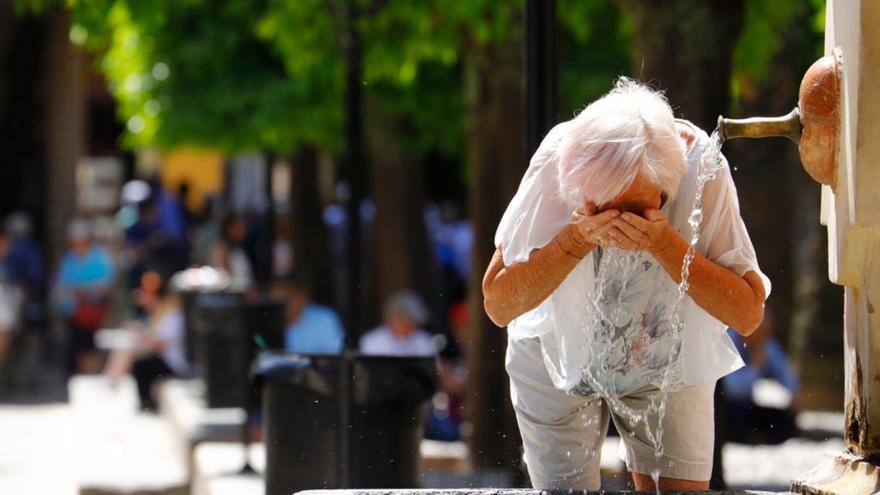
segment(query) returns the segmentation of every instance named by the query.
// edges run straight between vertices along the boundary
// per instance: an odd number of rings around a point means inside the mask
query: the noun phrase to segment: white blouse
[[[513,339],[540,337],[545,365],[557,388],[578,393],[589,393],[598,390],[620,393],[646,385],[660,386],[665,377],[670,390],[713,382],[744,365],[726,331],[726,326],[697,306],[688,295],[682,302],[678,313],[682,320],[680,348],[673,337],[673,307],[678,295],[677,285],[649,254],[598,248],[585,257],[550,296],[536,308],[520,316],[508,325],[508,336]],[[559,195],[556,148],[571,123],[565,121],[551,130],[534,155],[517,192],[506,210],[497,230],[495,241],[507,266],[527,260],[531,252],[549,243],[570,220],[572,212]],[[722,157],[722,166],[705,185],[702,196],[703,216],[699,228],[700,237],[696,247],[706,258],[728,268],[739,275],[754,271],[762,278],[767,296],[771,287],[769,279],[760,271],[752,244],[740,214],[736,190],[727,161]],[[697,178],[702,166],[703,152],[710,140],[705,132],[680,119],[678,124],[690,127],[696,136],[687,153],[687,168],[677,193],[661,208],[671,224],[687,242],[692,239],[692,229],[688,223],[697,191]]]

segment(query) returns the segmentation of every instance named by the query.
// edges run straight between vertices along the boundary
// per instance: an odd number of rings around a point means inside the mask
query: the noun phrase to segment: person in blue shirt
[[[765,310],[765,320],[755,332],[747,337],[743,337],[733,331],[729,333],[746,365],[723,379],[723,389],[727,410],[729,440],[738,443],[781,443],[795,435],[797,431],[795,417],[801,408],[799,399],[800,385],[798,378],[780,343],[773,336],[775,318],[769,310]],[[784,408],[764,406],[754,402],[753,393],[757,382],[762,379],[771,379],[782,385],[791,394],[788,406]]]
[[[85,220],[76,219],[71,222],[68,230],[69,250],[63,257],[56,277],[53,296],[56,309],[67,324],[69,331],[67,368],[69,373],[97,373],[100,369],[100,363],[95,352],[94,332],[100,328],[110,307],[110,293],[115,275],[112,258],[105,248],[92,242],[91,227]]]
[[[343,350],[345,336],[342,324],[336,313],[332,308],[315,303],[312,299],[312,294],[308,284],[301,279],[295,279],[291,281],[279,284],[277,292],[287,301],[287,325],[284,337],[285,349],[290,352],[305,354],[320,354],[327,355],[338,354]]]

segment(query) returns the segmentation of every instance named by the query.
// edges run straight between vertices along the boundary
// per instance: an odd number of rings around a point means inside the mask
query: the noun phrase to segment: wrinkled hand
[[[607,231],[613,242],[613,246],[622,249],[644,251],[654,254],[665,248],[672,236],[677,235],[663,213],[658,210],[650,209],[645,211],[643,217],[627,211],[611,221],[612,227]]]
[[[572,215],[572,224],[576,227],[581,241],[585,243],[597,246],[607,246],[612,239],[609,235],[609,231],[613,228],[613,221],[620,216],[619,210],[608,210],[598,213],[595,204],[591,203],[587,203],[585,207],[577,209]]]

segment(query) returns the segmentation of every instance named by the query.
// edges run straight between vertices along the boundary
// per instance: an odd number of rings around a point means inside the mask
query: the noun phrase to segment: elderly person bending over
[[[659,470],[661,490],[707,489],[712,468],[713,436],[713,394],[716,380],[743,365],[725,329],[729,326],[746,336],[761,323],[769,282],[761,272],[740,214],[735,187],[727,164],[719,154],[704,152],[711,143],[705,133],[686,121],[676,120],[664,96],[634,81],[622,78],[610,93],[588,106],[577,117],[552,129],[535,154],[518,190],[505,213],[496,235],[496,250],[483,280],[485,311],[498,326],[508,326],[507,370],[510,377],[512,399],[525,449],[524,457],[535,488],[599,490],[599,453],[610,417],[621,434],[626,462],[638,490],[654,489],[650,474]],[[698,199],[698,175],[710,173],[714,165],[720,167],[702,189],[702,219],[685,297],[677,302],[683,261],[694,231],[687,221]],[[669,391],[664,417],[663,452],[658,464],[655,458],[659,390]],[[633,411],[648,413],[646,422],[632,416]]]

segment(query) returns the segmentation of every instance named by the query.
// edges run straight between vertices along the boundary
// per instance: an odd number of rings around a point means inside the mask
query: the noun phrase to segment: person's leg
[[[664,492],[699,491],[704,491],[709,489],[709,480],[703,481],[696,481],[679,479],[664,477],[659,478],[659,490]],[[636,472],[631,472],[636,491],[656,491],[655,485],[652,476]]]
[[[87,374],[91,375],[100,373],[102,365],[101,355],[97,349],[94,338],[95,332],[88,330],[76,330],[80,335],[80,353],[77,359],[76,365],[79,373]]]
[[[570,395],[554,387],[544,365],[539,339],[509,341],[506,366],[509,375],[512,401],[523,442],[525,461],[534,489],[558,489],[599,490],[601,483],[599,472],[601,446],[607,429],[608,411],[600,400]]]
[[[130,373],[136,356],[134,349],[117,349],[110,352],[104,367],[103,373],[111,386],[116,386],[121,378]]]
[[[631,472],[637,490],[655,490],[651,474],[657,468],[660,473],[660,489],[669,491],[692,490],[708,490],[712,468],[714,437],[714,384],[700,386],[689,387],[668,394],[663,422],[664,430],[662,439],[663,451],[658,464],[653,437],[657,435],[658,415],[649,415],[647,429],[644,421],[636,421],[612,409],[612,416],[624,442],[627,467]],[[633,410],[644,411],[659,392],[655,388],[639,390],[622,398],[622,402]]]
[[[131,371],[137,385],[141,408],[145,410],[152,411],[157,410],[157,404],[152,394],[152,386],[158,379],[174,377],[174,373],[159,356],[148,356],[137,360],[133,363]]]
[[[71,376],[80,372],[79,366],[79,362],[82,354],[88,350],[87,335],[72,325],[68,325],[66,365],[68,376]]]

